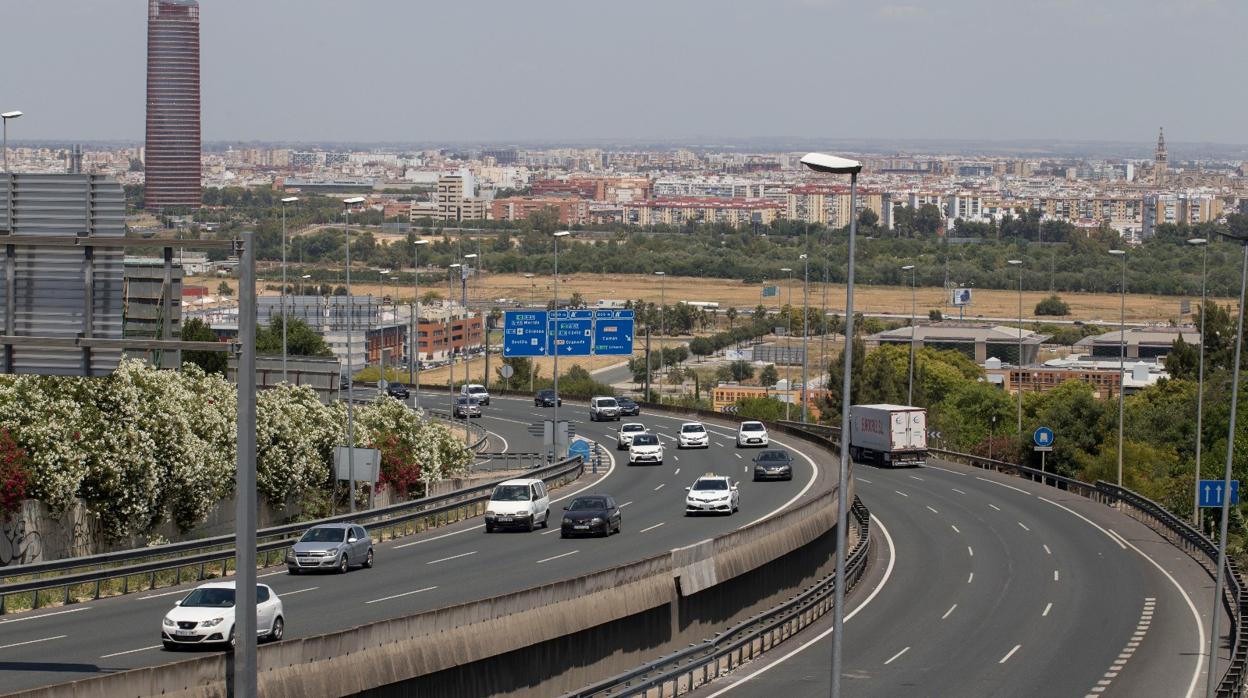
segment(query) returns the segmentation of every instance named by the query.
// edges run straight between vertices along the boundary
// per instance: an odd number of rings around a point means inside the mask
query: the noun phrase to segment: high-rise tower
[[[1159,137],[1155,153],[1154,176],[1154,183],[1159,184],[1164,183],[1168,167],[1168,156],[1164,136],[1164,127],[1159,130]]]
[[[197,0],[149,0],[145,174],[145,208],[155,210],[171,207],[198,208],[201,204],[200,56],[199,33],[199,6]]]

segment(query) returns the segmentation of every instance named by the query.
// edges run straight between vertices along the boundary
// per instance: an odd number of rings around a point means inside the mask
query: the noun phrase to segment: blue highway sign
[[[592,449],[590,443],[582,439],[577,439],[569,446],[568,450],[569,456],[581,456],[584,461],[588,462]]]
[[[1225,485],[1224,480],[1201,480],[1199,493],[1200,508],[1219,507],[1223,506],[1223,496]],[[1235,505],[1239,504],[1239,480],[1231,480],[1230,485],[1231,504]]]
[[[585,310],[560,310],[553,313],[549,338],[548,355],[552,355],[557,350],[559,356],[591,356],[593,337],[593,322],[594,310]]]
[[[1036,429],[1033,435],[1034,442],[1037,446],[1044,447],[1052,446],[1054,439],[1054,433],[1052,429],[1043,426]]]
[[[504,333],[503,356],[508,357],[534,357],[547,356],[549,327],[548,326],[548,311],[505,311],[504,316]]]
[[[596,310],[595,315],[595,321],[593,351],[595,355],[631,355],[633,351],[634,327],[634,310]]]

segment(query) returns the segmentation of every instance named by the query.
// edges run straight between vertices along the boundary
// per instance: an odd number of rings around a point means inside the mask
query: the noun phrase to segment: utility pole
[[[242,257],[240,265],[238,395],[236,498],[236,587],[236,646],[232,654],[233,668],[233,695],[242,698],[254,698],[257,694],[257,573],[256,405],[256,324],[255,257],[255,233],[244,231]]]

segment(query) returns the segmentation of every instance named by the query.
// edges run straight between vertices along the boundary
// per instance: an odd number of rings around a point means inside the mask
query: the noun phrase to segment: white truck
[[[926,410],[918,407],[886,404],[856,405],[850,407],[850,457],[855,462],[892,467],[925,465],[927,456]]]

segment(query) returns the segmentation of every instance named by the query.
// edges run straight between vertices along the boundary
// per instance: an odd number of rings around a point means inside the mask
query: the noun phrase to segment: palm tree
[[[730,331],[734,329],[735,323],[738,313],[736,307],[729,307],[726,311],[725,315],[728,320],[730,327],[729,326]]]

